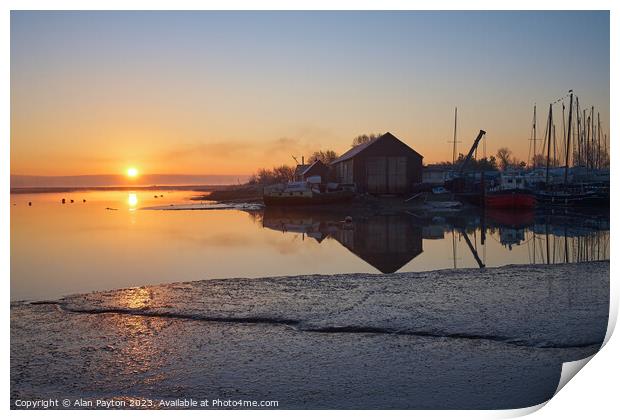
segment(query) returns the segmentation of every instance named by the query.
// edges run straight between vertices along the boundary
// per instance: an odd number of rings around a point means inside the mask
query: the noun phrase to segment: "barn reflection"
[[[383,273],[394,273],[423,252],[423,227],[415,224],[415,220],[405,214],[386,214],[356,215],[352,217],[344,213],[319,211],[305,211],[301,209],[292,209],[266,208],[262,221],[263,227],[284,232],[301,233],[303,238],[308,237],[320,242],[327,238],[334,239],[350,251]]]
[[[424,241],[452,242],[451,247],[440,248],[435,245],[426,247],[438,253],[425,261],[438,261],[435,265],[425,265],[424,258],[415,269],[432,269],[499,266],[511,263],[528,264],[549,264],[604,260],[609,259],[609,213],[576,213],[572,211],[554,212],[467,211],[438,213],[405,211],[389,213],[356,212],[350,209],[266,208],[263,213],[257,212],[254,216],[256,222],[267,228],[283,232],[296,233],[304,240],[311,239],[320,243],[326,239],[335,240],[345,248],[382,273],[394,273],[422,254]],[[487,246],[492,252],[487,255]]]

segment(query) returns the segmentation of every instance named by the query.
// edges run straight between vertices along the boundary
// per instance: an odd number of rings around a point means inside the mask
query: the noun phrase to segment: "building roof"
[[[304,174],[308,169],[311,165],[309,164],[303,164],[305,165],[298,164],[296,167],[294,174],[295,176],[299,176]]]
[[[422,157],[419,153],[414,150],[389,132],[387,132],[381,136],[370,141],[356,146],[352,148],[346,152],[338,158],[331,162],[331,164],[334,164],[351,159],[370,146],[380,141],[389,139],[397,141],[403,144],[409,148],[415,153]]]
[[[311,164],[297,165],[296,169],[295,170],[295,176],[301,176],[306,174],[312,168],[316,165],[317,166],[321,165],[325,166],[322,161],[318,160],[316,160]]]
[[[451,171],[455,170],[455,165],[445,164],[430,164],[423,167],[423,171],[428,172],[440,172]]]

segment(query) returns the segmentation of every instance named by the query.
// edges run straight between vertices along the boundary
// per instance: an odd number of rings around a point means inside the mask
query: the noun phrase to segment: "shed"
[[[444,185],[447,180],[451,179],[451,174],[455,173],[452,165],[434,164],[436,165],[428,165],[423,168],[422,182],[426,184],[437,185]]]
[[[319,160],[315,160],[312,164],[305,164],[297,165],[294,175],[294,180],[299,182],[300,181],[305,181],[308,177],[315,176],[321,176],[322,181],[326,181],[327,177],[329,173],[329,167]]]
[[[346,184],[355,184],[358,192],[367,192],[373,194],[402,194],[411,192],[415,184],[422,182],[422,162],[424,157],[389,132],[371,141],[354,147],[332,162],[332,167],[338,182]]]

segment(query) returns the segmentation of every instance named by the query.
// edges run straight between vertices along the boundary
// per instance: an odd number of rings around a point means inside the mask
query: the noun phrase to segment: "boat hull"
[[[491,208],[508,209],[525,208],[529,209],[535,207],[536,203],[536,198],[532,193],[521,190],[510,190],[506,191],[502,191],[488,194],[485,198],[485,205]]]
[[[594,192],[578,193],[560,193],[541,193],[537,194],[537,200],[542,206],[575,207],[602,207],[609,206],[609,195],[607,194]]]
[[[309,206],[342,203],[350,202],[354,197],[354,193],[349,191],[343,191],[341,192],[334,192],[318,194],[309,194],[281,193],[265,194],[263,198],[264,204],[267,206]]]

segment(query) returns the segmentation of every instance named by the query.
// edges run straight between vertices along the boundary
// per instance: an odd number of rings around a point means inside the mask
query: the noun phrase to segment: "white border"
[[[379,10],[390,9],[439,10],[443,9],[462,10],[611,10],[611,93],[610,116],[618,115],[617,90],[614,75],[618,74],[618,2],[609,0],[591,0],[587,2],[572,0],[557,2],[542,0],[505,1],[473,0],[447,0],[430,2],[398,0],[363,0],[353,1],[339,0],[291,1],[275,0],[258,2],[249,0],[209,1],[185,0],[168,1],[108,0],[79,1],[9,0],[2,3],[3,12],[0,16],[2,60],[2,90],[3,94],[1,128],[3,133],[0,154],[2,204],[0,208],[0,273],[5,299],[2,357],[4,410],[8,411],[9,399],[9,313],[10,288],[9,284],[10,266],[9,206],[10,136],[10,71],[9,67],[10,29],[10,10],[51,10],[56,9],[73,10],[137,10],[145,8],[149,10],[199,10],[203,9],[222,10],[246,9],[251,10],[327,10],[332,9]],[[606,418],[618,408],[615,386],[617,382],[619,346],[617,338],[608,342],[602,352],[594,357],[588,369],[579,374],[579,379],[572,381],[548,403],[546,408],[537,412],[536,418],[559,418],[574,419],[586,417]],[[543,405],[529,409],[502,411],[424,411],[352,412],[344,413],[333,411],[324,412],[306,411],[293,413],[288,412],[196,411],[182,413],[193,418],[216,417],[240,418],[250,415],[256,418],[283,418],[292,415],[302,418],[312,418],[316,416],[339,417],[345,414],[363,418],[378,415],[402,418],[414,416],[420,418],[498,418],[520,416],[536,410]],[[80,418],[88,415],[97,418],[108,418],[111,413],[103,411],[91,412],[51,412],[37,413],[13,411],[9,415],[18,418],[26,418],[44,416],[54,418]],[[616,322],[618,306],[618,293],[616,282],[612,280],[610,318],[607,341]],[[160,418],[172,414],[167,412],[114,412],[117,417]],[[611,214],[618,210],[618,199],[613,187]],[[612,117],[610,123],[610,133],[618,133],[618,121]],[[618,156],[614,153],[612,159],[614,169],[618,166]],[[612,170],[612,186],[616,186],[617,174]],[[617,271],[612,258],[611,269],[612,279]],[[611,235],[611,250],[615,249],[616,239]]]

